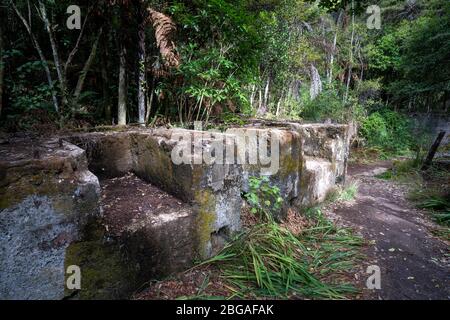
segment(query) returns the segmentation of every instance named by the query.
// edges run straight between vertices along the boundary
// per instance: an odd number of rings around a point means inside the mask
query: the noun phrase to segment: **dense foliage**
[[[65,24],[74,12],[66,11],[72,2],[64,0],[1,0],[0,15],[3,23],[0,27],[0,115],[3,128],[9,130],[45,129],[56,124],[60,127],[83,127],[101,124],[168,123],[189,127],[194,120],[213,122],[227,121],[232,115],[315,121],[347,122],[353,120],[361,124],[361,134],[369,145],[400,151],[410,147],[405,114],[413,112],[448,112],[450,81],[450,3],[445,0],[383,0],[378,3],[381,9],[381,29],[368,29],[366,8],[372,4],[366,1],[321,0],[195,0],[191,1],[127,0],[79,1],[81,29],[69,29]]]

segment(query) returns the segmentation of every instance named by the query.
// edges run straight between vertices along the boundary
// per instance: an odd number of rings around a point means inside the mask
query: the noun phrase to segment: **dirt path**
[[[349,166],[349,179],[358,182],[358,193],[355,200],[348,203],[335,204],[325,208],[326,213],[340,224],[356,228],[371,244],[368,249],[369,260],[366,265],[378,265],[381,270],[381,290],[371,290],[365,289],[363,297],[377,299],[450,299],[450,272],[449,245],[431,235],[430,229],[434,226],[425,212],[415,209],[413,205],[404,198],[407,193],[406,187],[394,182],[378,179],[373,176],[385,171],[390,165],[389,161],[370,165],[357,165]],[[370,275],[363,275],[366,279]],[[360,280],[365,283],[365,279]]]

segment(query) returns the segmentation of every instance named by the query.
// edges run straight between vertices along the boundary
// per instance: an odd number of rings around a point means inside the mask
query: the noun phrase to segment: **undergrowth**
[[[358,189],[358,185],[355,181],[347,186],[338,189],[328,195],[326,203],[327,202],[346,201],[350,201],[354,199],[356,196]]]
[[[417,188],[410,193],[409,198],[414,201],[419,208],[424,209],[432,213],[432,216],[435,221],[443,226],[450,227],[450,194],[442,194],[441,190],[421,188]]]
[[[213,265],[217,267],[231,292],[230,298],[250,299],[255,298],[313,298],[344,299],[349,295],[359,292],[353,285],[345,281],[347,273],[353,269],[355,261],[359,259],[359,248],[364,241],[352,233],[349,229],[339,228],[326,218],[318,208],[310,209],[305,213],[310,225],[298,234],[294,234],[273,220],[266,206],[260,206],[259,201],[267,201],[265,193],[258,193],[258,201],[254,197],[246,197],[256,201],[249,201],[254,213],[259,215],[261,221],[246,232],[239,235],[216,256],[200,265]],[[274,194],[274,188],[268,188],[267,197],[278,199],[279,194]],[[260,183],[268,183],[265,179]]]
[[[417,207],[428,211],[433,219],[439,224],[447,228],[450,227],[450,187],[448,183],[450,180],[450,173],[448,170],[434,166],[432,166],[425,172],[421,171],[422,161],[416,158],[403,161],[398,161],[394,162],[393,167],[384,173],[376,176],[381,179],[392,180],[409,184],[411,188],[408,197]],[[447,235],[443,238],[448,238],[449,231],[442,230],[437,233]]]

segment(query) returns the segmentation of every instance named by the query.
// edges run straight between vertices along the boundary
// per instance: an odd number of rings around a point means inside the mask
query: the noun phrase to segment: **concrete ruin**
[[[58,299],[69,297],[84,299],[99,298],[122,298],[150,279],[160,278],[187,268],[196,260],[208,258],[218,252],[232,235],[241,229],[242,193],[248,191],[248,177],[264,174],[260,163],[250,164],[236,162],[221,164],[197,161],[187,164],[173,164],[172,153],[181,140],[175,137],[199,134],[192,130],[158,128],[73,134],[56,140],[42,141],[31,144],[24,141],[13,141],[0,145],[0,299]],[[284,202],[284,210],[290,206],[307,207],[321,202],[336,185],[344,182],[349,148],[348,125],[283,123],[261,124],[255,123],[237,130],[279,138],[279,169],[270,178],[271,184],[279,186]],[[217,133],[210,138],[192,142],[192,150],[210,150],[218,139],[224,141],[227,149],[227,139],[236,135],[232,132]],[[70,290],[66,288],[67,268],[70,264],[81,267],[81,290]],[[127,207],[114,211],[114,198],[116,204],[127,203]],[[129,184],[123,189],[118,189],[126,180]],[[151,185],[153,189],[149,189],[139,183]],[[152,195],[159,200],[149,201]],[[278,219],[284,218],[281,211]]]

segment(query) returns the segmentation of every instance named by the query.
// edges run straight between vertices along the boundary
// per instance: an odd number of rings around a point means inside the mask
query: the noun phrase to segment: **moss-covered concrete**
[[[80,267],[81,275],[81,290],[70,290],[65,287],[65,296],[74,299],[88,300],[95,299],[125,299],[129,297],[137,287],[136,279],[137,271],[136,265],[125,259],[118,244],[110,243],[106,243],[102,240],[93,240],[74,243],[69,246],[66,251],[65,264],[65,269],[72,264]],[[66,280],[70,275],[66,274]]]
[[[210,256],[211,250],[211,235],[214,231],[214,222],[216,218],[215,207],[215,198],[211,191],[207,190],[198,190],[195,194],[195,200],[197,204],[196,232],[196,234],[198,241],[198,253],[201,258],[206,258]]]

